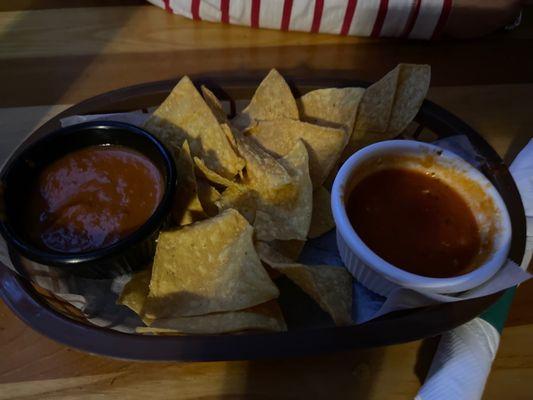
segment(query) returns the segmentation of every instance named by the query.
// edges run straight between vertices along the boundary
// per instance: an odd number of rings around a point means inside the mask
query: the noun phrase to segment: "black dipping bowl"
[[[113,277],[129,271],[143,268],[149,264],[155,252],[155,241],[161,226],[167,222],[176,186],[176,171],[172,155],[159,141],[146,131],[129,124],[114,122],[89,122],[71,126],[57,130],[31,145],[16,157],[11,159],[1,173],[2,199],[0,218],[0,232],[12,251],[32,262],[58,268],[79,276],[99,279]],[[161,173],[164,180],[164,189],[161,201],[152,215],[138,230],[110,245],[100,249],[77,253],[66,253],[43,249],[31,242],[23,228],[21,215],[25,212],[30,186],[44,167],[66,154],[85,147],[104,144],[119,145],[133,149],[148,157]]]

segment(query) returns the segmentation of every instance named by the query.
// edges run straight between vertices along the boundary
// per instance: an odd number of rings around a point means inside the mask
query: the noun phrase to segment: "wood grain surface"
[[[105,91],[136,83],[171,78],[184,74],[226,71],[246,73],[275,67],[293,73],[312,75],[315,70],[334,70],[336,74],[367,80],[377,79],[399,62],[421,62],[432,64],[433,78],[429,98],[455,113],[484,135],[509,163],[533,135],[533,7],[525,8],[522,26],[515,31],[469,41],[432,43],[366,39],[249,29],[187,20],[134,0],[123,3],[83,0],[74,2],[42,1],[5,1],[0,8],[0,161],[4,161],[14,148],[37,126],[69,105]],[[409,399],[414,397],[427,371],[438,338],[400,345],[307,358],[244,362],[190,363],[142,363],[116,360],[84,354],[51,341],[28,328],[0,301],[0,399],[127,399],[132,398],[177,399],[283,399],[314,398]],[[519,287],[485,391],[484,399],[527,399],[532,397],[533,365],[533,283],[529,282]]]

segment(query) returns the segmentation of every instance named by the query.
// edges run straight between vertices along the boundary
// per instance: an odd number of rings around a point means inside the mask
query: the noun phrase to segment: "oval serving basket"
[[[250,333],[233,335],[183,336],[150,336],[124,333],[92,325],[79,310],[45,290],[37,287],[0,264],[0,294],[8,306],[24,321],[35,330],[61,343],[89,352],[118,358],[159,361],[169,360],[197,361],[250,359],[293,356],[400,343],[434,336],[467,322],[481,313],[498,300],[503,292],[481,298],[393,313],[363,324],[340,328],[331,327],[290,330],[282,333]],[[512,221],[513,235],[510,258],[518,263],[522,260],[525,244],[525,221],[523,207],[516,187],[506,167],[498,155],[482,137],[458,118],[431,102],[425,101],[414,122],[402,137],[427,141],[459,134],[466,135],[481,157],[482,171],[497,188],[506,204]],[[109,92],[84,101],[66,110],[46,123],[31,135],[16,153],[33,141],[60,127],[60,119],[73,115],[98,114],[131,111],[155,106],[161,103],[178,81],[170,80],[137,85]],[[195,84],[208,86],[222,101],[229,102],[232,113],[251,98],[263,75],[245,76],[228,75],[192,76]],[[322,73],[308,79],[286,76],[296,97],[316,88],[330,87],[368,86],[360,81],[330,78],[335,75]]]

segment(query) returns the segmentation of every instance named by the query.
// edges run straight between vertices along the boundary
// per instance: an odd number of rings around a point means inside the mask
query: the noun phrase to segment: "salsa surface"
[[[449,277],[456,276],[472,271],[476,267],[472,262],[479,252],[481,244],[479,231],[474,215],[464,199],[450,186],[438,179],[422,172],[400,168],[390,168],[374,172],[357,183],[348,198],[346,205],[348,216],[354,229],[366,245],[379,256],[394,266],[419,275],[431,277]]]
[[[30,191],[29,203],[26,214],[26,229],[34,242],[41,247],[61,252],[69,253],[95,250],[112,244],[136,230],[151,216],[161,200],[163,187],[163,177],[157,168],[147,157],[136,151],[122,146],[111,145],[107,146],[91,146],[70,153],[52,163],[41,172]]]

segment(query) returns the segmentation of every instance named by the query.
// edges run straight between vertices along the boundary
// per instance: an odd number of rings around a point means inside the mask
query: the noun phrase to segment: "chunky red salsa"
[[[152,214],[161,200],[163,187],[163,177],[157,168],[147,157],[136,151],[122,146],[110,145],[108,146],[93,146],[72,152],[54,162],[43,170],[31,189],[26,218],[26,228],[32,238],[42,247],[57,251],[70,253],[93,250],[110,245],[139,228]]]
[[[349,195],[346,207],[351,224],[364,243],[380,257],[397,267],[416,274],[431,277],[451,277],[469,272],[475,268],[472,262],[480,250],[480,234],[474,215],[464,199],[451,187],[442,181],[425,173],[401,168],[391,168],[375,172],[359,181]]]

